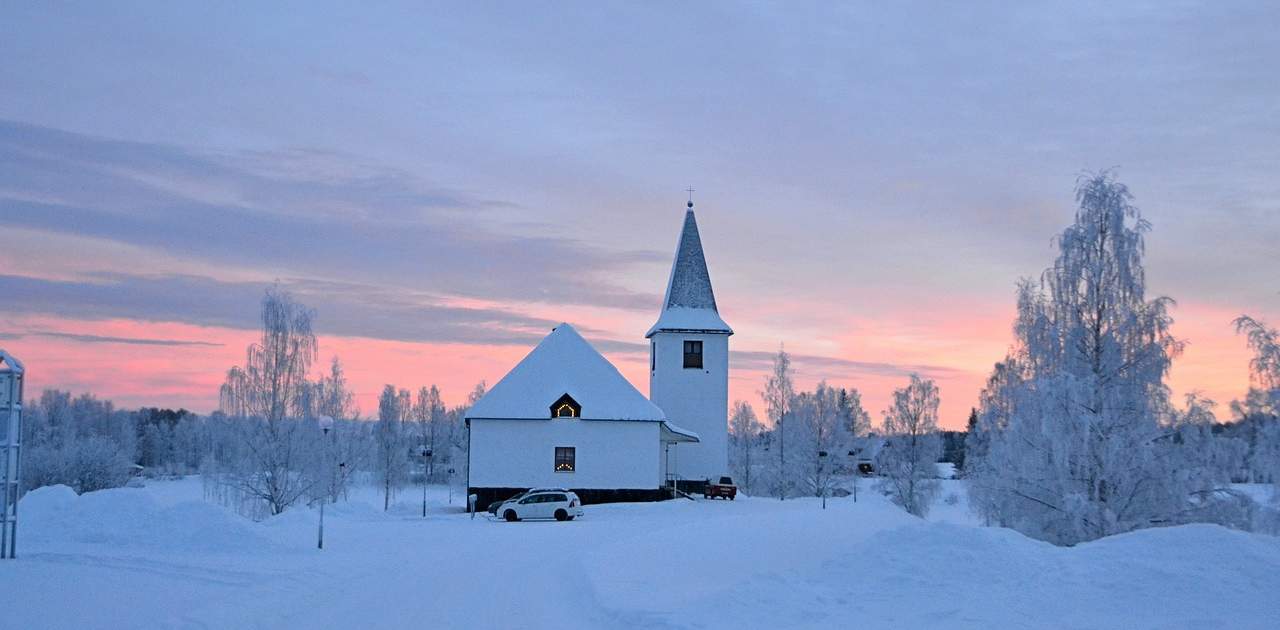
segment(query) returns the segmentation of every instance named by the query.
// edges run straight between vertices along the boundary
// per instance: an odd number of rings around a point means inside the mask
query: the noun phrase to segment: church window
[[[577,417],[581,417],[581,406],[570,396],[566,393],[554,402],[550,407],[550,415],[552,418]]]
[[[656,343],[651,340],[651,371],[656,371]]]
[[[683,344],[684,355],[683,362],[683,368],[703,368],[702,341],[694,340],[685,340]]]
[[[554,468],[555,472],[574,472],[576,465],[576,447],[555,447],[555,464]]]

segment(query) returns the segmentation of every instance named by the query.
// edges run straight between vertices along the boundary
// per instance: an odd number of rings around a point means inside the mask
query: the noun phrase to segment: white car
[[[570,491],[558,489],[550,490],[532,490],[512,498],[497,506],[492,513],[512,523],[523,519],[552,518],[559,521],[567,521],[584,514],[581,502],[577,495]]]

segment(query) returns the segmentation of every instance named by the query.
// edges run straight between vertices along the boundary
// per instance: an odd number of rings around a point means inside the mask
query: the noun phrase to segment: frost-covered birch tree
[[[379,415],[374,434],[377,452],[376,471],[380,483],[384,490],[384,511],[389,510],[394,491],[402,484],[405,478],[407,462],[407,443],[404,431],[406,418],[409,412],[410,395],[407,390],[397,391],[393,385],[387,384],[379,397]]]
[[[322,374],[313,385],[313,400],[315,407],[315,416],[321,419],[330,419],[333,423],[324,448],[322,465],[329,501],[335,502],[346,493],[353,477],[369,458],[369,443],[362,422],[358,419],[359,411],[355,403],[354,394],[349,388],[343,367],[339,358],[335,356],[331,359],[328,375]]]
[[[772,370],[766,377],[765,389],[761,394],[766,406],[768,417],[772,425],[771,438],[777,449],[776,472],[773,476],[776,493],[780,500],[785,500],[792,481],[786,456],[786,442],[787,422],[791,409],[791,404],[795,396],[790,357],[781,347],[774,357]]]
[[[942,449],[937,420],[940,399],[937,385],[912,373],[908,386],[894,391],[891,404],[884,412],[883,428],[886,441],[877,458],[876,466],[881,476],[880,486],[894,502],[910,513],[922,517],[926,515],[938,492],[937,465]]]
[[[263,298],[261,312],[262,330],[260,340],[247,348],[245,365],[231,368],[220,391],[220,406],[231,428],[239,436],[237,453],[225,461],[218,475],[220,483],[232,485],[241,495],[261,500],[272,514],[279,514],[305,495],[314,481],[304,473],[317,450],[315,431],[289,417],[305,394],[307,373],[317,354],[317,340],[312,328],[313,311],[294,300],[289,293],[273,286]]]
[[[757,451],[763,426],[759,421],[754,410],[748,402],[739,400],[734,402],[730,420],[729,432],[730,448],[730,466],[740,490],[749,495],[753,492],[754,484],[757,480],[754,468],[759,465]]]
[[[1129,190],[1107,173],[1083,177],[1077,185],[1075,222],[1056,238],[1058,258],[1037,283],[1025,281],[1019,286],[1014,346],[1007,360],[998,366],[982,396],[971,474],[972,506],[990,522],[1013,527],[1029,535],[1060,544],[1071,544],[1152,525],[1180,522],[1210,511],[1195,502],[1215,498],[1217,487],[1203,470],[1179,476],[1178,470],[1201,465],[1179,456],[1188,452],[1171,447],[1179,441],[1164,377],[1183,344],[1171,335],[1170,298],[1147,299],[1143,266],[1144,236],[1151,228],[1132,204]]]
[[[434,384],[429,387],[420,387],[413,410],[414,418],[418,425],[418,429],[421,446],[431,451],[432,455],[426,462],[425,477],[429,481],[434,479],[434,461],[437,456],[437,433],[445,414],[445,407],[442,401],[440,391]]]
[[[1280,503],[1280,332],[1261,321],[1248,316],[1241,316],[1235,320],[1236,332],[1246,335],[1249,347],[1256,353],[1250,364],[1251,387],[1245,402],[1236,408],[1243,419],[1254,422],[1256,426],[1248,458],[1258,477],[1271,480],[1275,486],[1272,497],[1274,502]]]
[[[797,438],[793,454],[798,463],[804,488],[816,496],[827,496],[833,488],[840,469],[841,456],[848,452],[850,419],[841,405],[840,390],[828,386],[825,381],[820,381],[813,392],[806,392],[796,396],[793,405],[792,418],[795,425],[793,436]]]
[[[335,355],[331,361],[329,375],[321,375],[314,385],[314,392],[315,414],[319,416],[326,416],[335,420],[345,420],[354,418],[358,414],[354,401],[354,396],[347,384],[345,373],[339,358]]]

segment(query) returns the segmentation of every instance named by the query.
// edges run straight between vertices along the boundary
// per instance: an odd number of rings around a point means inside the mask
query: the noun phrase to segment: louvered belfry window
[[[683,365],[684,368],[703,368],[702,341],[696,340],[685,340],[683,343],[683,350],[684,354]]]

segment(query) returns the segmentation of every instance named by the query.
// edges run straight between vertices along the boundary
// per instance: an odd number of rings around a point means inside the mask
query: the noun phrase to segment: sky
[[[961,428],[988,374],[1010,347],[1016,282],[1038,277],[1054,258],[1052,238],[1073,220],[1075,180],[1084,172],[1113,168],[1153,227],[1147,238],[1148,291],[1176,299],[1174,333],[1189,344],[1169,375],[1175,394],[1198,391],[1225,406],[1247,388],[1249,352],[1230,321],[1244,312],[1280,325],[1280,80],[1279,4],[1271,3],[693,3],[137,3],[0,4],[0,345],[28,365],[30,387],[92,392],[122,405],[215,409],[218,386],[254,338],[262,292],[277,281],[316,311],[321,367],[340,356],[366,415],[382,386],[440,385],[447,403],[460,404],[477,381],[495,382],[559,321],[571,322],[646,393],[646,329],[656,320],[690,186],[721,314],[733,327],[730,396],[757,406],[772,353],[785,346],[804,389],[820,380],[860,390],[874,419],[914,371],[939,382],[942,426]]]

